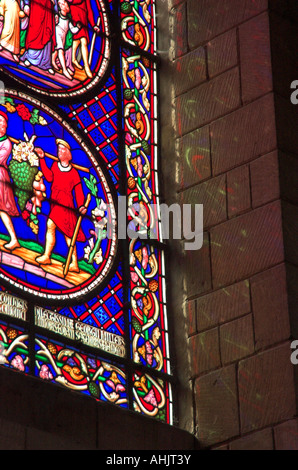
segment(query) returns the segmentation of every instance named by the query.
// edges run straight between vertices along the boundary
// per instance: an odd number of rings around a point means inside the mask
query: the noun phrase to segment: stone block
[[[295,395],[293,371],[293,367],[290,361],[290,345],[288,342],[284,344],[266,351],[247,359],[240,361],[238,371],[238,379],[241,429],[242,433],[250,432],[284,420],[292,418],[296,413]]]
[[[260,99],[233,112],[227,116],[217,120],[210,125],[211,145],[211,154],[213,174],[216,175],[223,172],[250,161],[261,155],[266,154],[276,149],[277,144],[276,135],[274,102],[272,94],[268,94]]]
[[[266,429],[259,431],[253,433],[236,440],[230,443],[230,450],[250,450],[263,451],[274,450],[273,433],[271,428],[266,428]]]
[[[174,77],[174,87],[176,96],[183,93],[205,81],[207,77],[206,56],[205,49],[201,47],[181,57],[174,61],[173,67]]]
[[[220,366],[221,362],[220,363],[219,345],[218,328],[212,329],[189,338],[189,349],[191,365],[191,370],[192,376],[196,376],[204,372],[206,372],[216,368]]]
[[[248,313],[251,311],[249,281],[244,281],[239,283],[223,288],[209,294],[201,296],[197,300],[197,317],[198,331],[204,330],[218,325]]]
[[[211,176],[210,153],[209,125],[204,127],[196,130],[184,136],[178,140],[177,146],[177,150],[179,157],[178,173],[179,185],[179,189],[183,189],[198,183],[210,177]]]
[[[248,165],[244,165],[228,172],[227,175],[227,186],[228,208],[228,214],[229,218],[236,216],[250,209],[251,205],[250,182],[249,169]]]
[[[210,233],[212,273],[213,283],[214,288],[218,288],[246,278],[258,272],[284,261],[283,239],[281,213],[280,203],[277,201],[228,221],[215,227],[211,228]]]
[[[280,451],[289,450],[293,451],[298,450],[298,418],[291,420],[289,420],[274,427],[274,431],[275,443],[275,449]]]
[[[198,295],[211,289],[211,282],[210,251],[209,238],[208,233],[205,232],[203,246],[201,249],[194,251],[185,251],[183,257],[183,280],[184,290],[187,298]]]
[[[222,363],[225,364],[235,361],[250,355],[254,352],[254,344],[253,321],[251,314],[220,326],[219,332],[220,338],[220,350]]]
[[[209,76],[213,77],[233,67],[237,66],[238,62],[237,42],[237,38],[236,29],[233,29],[213,39],[207,43],[208,67]]]
[[[250,163],[251,186],[252,204],[253,209],[254,208],[262,205],[280,197],[280,193],[279,172],[278,163],[278,151],[273,152],[260,157]]]
[[[235,366],[233,365],[211,372],[195,380],[196,420],[198,431],[197,437],[203,446],[209,446],[221,443],[238,435],[239,431],[238,404]]]
[[[95,441],[94,442],[94,446],[90,445],[86,442],[82,443],[80,437],[81,437],[79,432],[77,436],[70,438],[38,429],[29,428],[27,432],[26,446],[26,450],[43,450],[58,451],[65,450],[72,451],[79,450],[96,450]]]
[[[256,348],[258,350],[269,346],[286,339],[289,339],[290,333],[290,329],[288,303],[287,290],[286,269],[284,264],[267,270],[251,278],[251,289],[252,309],[254,317],[254,324]]]
[[[14,450],[25,450],[26,440],[26,427],[16,422],[9,421],[5,419],[0,418],[0,450],[7,450],[5,451]],[[5,397],[2,398],[2,404],[5,399]]]
[[[267,0],[221,0],[220,5],[217,0],[188,0],[188,34],[190,49],[207,41],[241,23],[267,9]]]
[[[229,450],[229,446],[227,445],[221,445],[217,447],[213,447],[209,450],[215,451],[217,450],[221,451],[224,451]]]
[[[174,103],[176,110],[177,121],[176,126],[177,137],[181,136],[207,124],[212,121],[231,112],[240,106],[240,84],[238,68],[234,68],[221,75],[199,86],[176,98]]]
[[[269,18],[268,12],[266,12],[246,22],[239,27],[240,56],[241,70],[242,99],[244,103],[249,102],[273,90],[273,83],[272,76],[270,39]]]
[[[204,229],[222,222],[227,219],[226,200],[226,179],[224,174],[223,176],[216,177],[201,183],[188,189],[183,190],[179,195],[179,200],[180,204],[189,204],[193,205],[198,204],[203,204],[203,225]]]

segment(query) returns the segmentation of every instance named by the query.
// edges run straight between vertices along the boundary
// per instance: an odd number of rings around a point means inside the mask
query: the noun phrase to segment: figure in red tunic
[[[43,150],[39,148],[34,148],[39,157],[41,170],[46,180],[51,183],[51,207],[47,227],[45,250],[44,254],[36,258],[37,262],[42,265],[46,265],[51,264],[51,255],[56,242],[56,228],[64,234],[67,245],[70,246],[71,241],[75,228],[77,219],[75,203],[79,209],[80,214],[84,215],[87,211],[84,205],[84,196],[80,177],[77,171],[71,164],[72,157],[69,144],[61,139],[57,139],[58,149],[58,162],[54,162],[51,168],[48,168],[44,160],[44,154]],[[72,259],[69,269],[70,272],[79,272],[76,247],[73,252]],[[84,242],[86,238],[81,228],[77,237],[77,241]]]
[[[90,0],[73,0],[70,4],[71,17],[74,24],[79,23],[83,26],[78,33],[73,36],[72,57],[72,62],[77,68],[82,69],[82,66],[78,63],[77,58],[77,51],[79,46],[81,46],[81,50],[84,66],[85,71],[88,78],[92,78],[92,73],[90,69],[89,60],[88,46],[89,42],[89,28],[88,24],[91,24],[92,28],[96,34],[99,30],[98,24],[96,25],[91,7]]]

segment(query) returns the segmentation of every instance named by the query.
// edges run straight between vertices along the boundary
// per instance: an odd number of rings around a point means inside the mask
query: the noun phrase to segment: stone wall
[[[297,278],[297,246],[294,241],[297,224],[297,177],[297,110],[290,100],[290,83],[297,78],[297,20],[294,1],[240,0],[169,0],[167,7],[162,1],[160,45],[162,84],[162,140],[163,191],[166,201],[204,205],[204,245],[199,251],[185,251],[183,242],[175,241],[171,243],[169,260],[170,274],[169,290],[171,315],[175,330],[174,342],[179,383],[179,425],[194,433],[203,447],[229,449],[298,449],[295,365],[291,364],[291,339],[297,338],[297,304],[295,296],[295,285]],[[170,41],[166,35],[167,26],[171,32]]]

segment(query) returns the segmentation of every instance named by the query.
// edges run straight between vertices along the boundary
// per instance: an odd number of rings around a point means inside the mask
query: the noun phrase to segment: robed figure
[[[26,66],[34,65],[53,74],[51,59],[53,44],[53,40],[55,28],[55,23],[54,0],[31,0],[29,21],[25,46],[26,50],[21,59]]]
[[[1,29],[2,29],[0,41],[0,50],[3,48],[10,52],[16,62],[19,62],[20,46],[20,19],[26,15],[20,8],[19,2],[16,0],[0,0],[0,8],[1,22]]]

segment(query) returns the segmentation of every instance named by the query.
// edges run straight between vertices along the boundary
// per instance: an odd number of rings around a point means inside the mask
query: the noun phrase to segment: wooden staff
[[[77,170],[81,170],[81,171],[89,173],[90,172],[88,168],[84,167],[81,166],[73,163],[71,163],[73,167],[77,169]],[[58,157],[54,157],[56,156],[50,154],[46,152],[45,151],[45,156],[53,160],[58,161],[59,161]],[[10,137],[8,137],[11,142],[18,144],[20,141],[14,138],[9,136]]]
[[[96,31],[95,33],[94,31],[92,39],[91,44],[89,55],[89,59],[88,61],[90,67],[92,61],[94,50],[96,37],[97,35]],[[100,17],[98,17],[96,25],[98,28],[100,25],[100,21],[101,21]]]
[[[69,248],[69,250],[63,274],[65,278],[66,274],[67,275],[72,256],[75,246],[75,245],[79,230],[82,220],[83,215],[80,215],[76,224],[76,225]],[[88,193],[84,206],[87,210],[89,204],[91,200],[91,195],[92,194]]]

